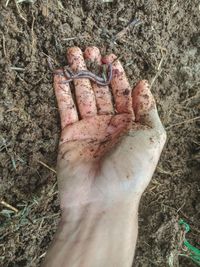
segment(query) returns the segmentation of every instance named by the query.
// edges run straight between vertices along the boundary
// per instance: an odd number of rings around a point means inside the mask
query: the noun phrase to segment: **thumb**
[[[141,80],[136,86],[133,90],[132,97],[132,102],[133,108],[136,118],[136,122],[140,122],[139,123],[159,130],[164,129],[159,117],[156,106],[155,100],[150,90],[149,82],[145,80]]]

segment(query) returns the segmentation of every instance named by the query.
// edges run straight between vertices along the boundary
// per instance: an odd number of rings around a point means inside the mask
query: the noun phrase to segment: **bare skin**
[[[166,139],[166,134],[158,115],[154,99],[150,91],[148,81],[140,81],[132,91],[122,66],[113,54],[102,58],[97,47],[88,47],[83,54],[79,48],[74,47],[67,50],[67,58],[71,69],[75,72],[86,69],[84,58],[106,64],[112,63],[113,71],[111,85],[113,100],[109,86],[102,86],[85,79],[74,80],[76,101],[73,100],[69,84],[65,82],[66,77],[54,74],[54,86],[61,118],[62,131],[60,140],[57,169],[58,181],[62,218],[53,242],[47,254],[43,267],[100,267],[104,266],[113,267],[131,267],[133,259],[137,236],[138,207],[141,196],[149,183],[157,164]]]

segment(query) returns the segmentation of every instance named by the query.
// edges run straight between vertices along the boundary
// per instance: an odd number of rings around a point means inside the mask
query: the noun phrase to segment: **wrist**
[[[44,265],[49,267],[53,266],[76,267],[82,266],[93,267],[111,266],[122,267],[130,266],[133,259],[134,248],[137,236],[137,216],[138,204],[126,201],[107,206],[105,203],[94,203],[79,207],[69,208],[63,211],[61,221],[57,232],[55,236],[54,243],[51,250],[48,254]],[[55,256],[59,254],[59,258]]]
[[[96,201],[81,205],[67,206],[64,205],[61,210],[61,220],[66,223],[70,222],[74,223],[82,218],[92,218],[101,217],[102,213],[104,216],[108,215],[112,218],[116,217],[116,219],[120,219],[122,212],[125,217],[130,215],[138,211],[139,201],[140,197],[136,197],[133,199],[134,198],[129,199],[117,200],[107,201],[109,200],[101,201]]]

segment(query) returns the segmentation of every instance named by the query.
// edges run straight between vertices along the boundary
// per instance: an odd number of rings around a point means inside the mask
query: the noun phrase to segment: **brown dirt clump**
[[[56,166],[57,147],[60,130],[60,125],[56,103],[52,85],[52,77],[46,62],[47,55],[53,58],[58,65],[65,65],[64,55],[67,47],[75,45],[84,48],[89,45],[99,46],[103,54],[113,52],[121,58],[132,86],[141,78],[149,79],[152,83],[152,90],[158,104],[159,113],[168,133],[168,141],[153,179],[142,199],[140,207],[139,230],[139,238],[134,266],[139,267],[168,266],[171,259],[171,266],[197,266],[191,260],[177,255],[182,253],[180,242],[181,231],[177,221],[182,218],[188,222],[193,231],[187,236],[191,243],[198,247],[200,243],[200,185],[199,181],[200,159],[199,109],[200,105],[200,65],[199,4],[197,0],[192,1],[172,0],[168,1],[144,0],[136,1],[114,0],[108,4],[101,1],[62,1],[39,1],[27,1],[16,6],[15,1],[8,1],[0,6],[0,30],[1,34],[0,51],[0,114],[1,130],[0,151],[1,183],[0,190],[1,200],[5,201],[19,210],[17,214],[5,205],[0,205],[0,258],[2,267],[39,266],[55,231],[59,218],[59,207],[55,173],[40,162],[45,163],[52,168]],[[136,26],[129,26],[124,35],[118,34],[136,17],[141,23]]]

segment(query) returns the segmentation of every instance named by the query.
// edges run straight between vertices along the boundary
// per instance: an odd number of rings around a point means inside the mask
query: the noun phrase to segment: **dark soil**
[[[20,210],[17,214],[4,205],[0,205],[0,259],[2,267],[31,267],[39,266],[55,231],[59,218],[59,206],[55,174],[38,161],[44,162],[53,169],[56,165],[57,147],[60,130],[59,116],[52,86],[52,76],[46,63],[47,55],[52,57],[58,65],[66,64],[64,55],[67,47],[77,45],[83,49],[89,45],[97,45],[103,54],[113,52],[121,58],[132,86],[141,78],[149,79],[150,83],[156,77],[152,89],[158,104],[159,113],[168,133],[168,140],[156,172],[151,183],[143,196],[140,207],[139,230],[139,238],[134,266],[140,267],[197,266],[192,260],[176,255],[186,253],[182,250],[181,229],[177,223],[181,217],[192,227],[192,232],[186,236],[195,247],[200,247],[200,121],[198,117],[200,109],[200,65],[199,4],[198,0],[148,0],[121,0],[106,4],[102,1],[82,0],[77,1],[51,0],[19,4],[19,9],[12,0],[2,3],[0,9],[0,30],[1,34],[0,49],[0,99],[1,143],[0,149],[1,183],[0,192],[2,200]],[[139,18],[142,24],[130,27],[126,34],[117,39],[116,34],[125,28],[135,18]]]

